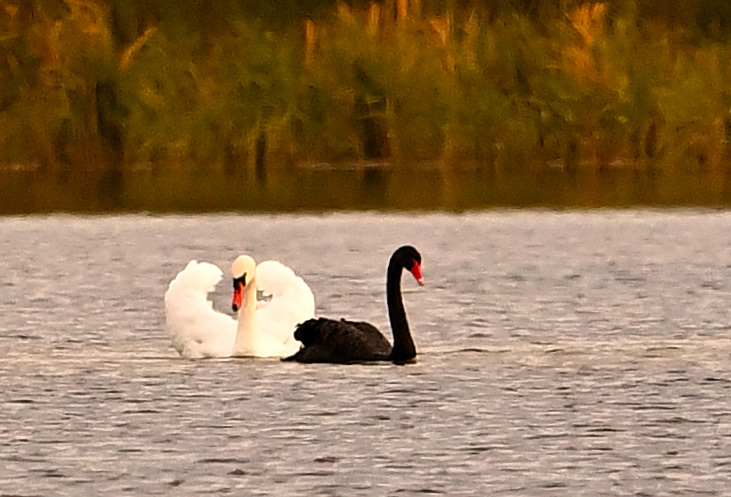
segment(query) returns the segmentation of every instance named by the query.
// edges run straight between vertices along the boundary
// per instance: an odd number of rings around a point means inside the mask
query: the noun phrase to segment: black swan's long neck
[[[403,267],[392,259],[388,265],[387,278],[387,303],[390,323],[393,335],[393,347],[390,355],[390,359],[395,360],[408,360],[416,357],[416,349],[410,331],[402,299],[401,288],[401,277]]]

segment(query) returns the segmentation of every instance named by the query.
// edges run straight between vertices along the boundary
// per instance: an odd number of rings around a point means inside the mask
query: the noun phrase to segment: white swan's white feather
[[[257,288],[267,295],[272,297],[266,302],[258,302],[256,316],[256,329],[258,336],[244,350],[236,351],[236,355],[252,355],[274,357],[286,357],[296,352],[301,344],[293,338],[293,331],[296,325],[314,316],[315,306],[314,297],[308,285],[288,267],[276,261],[265,261],[257,265],[256,276]],[[255,346],[253,351],[251,345]]]
[[[212,302],[207,299],[208,295],[222,279],[223,272],[214,264],[192,260],[171,282],[165,296],[165,327],[175,349],[181,356],[191,358],[216,357],[225,357],[231,354],[236,334],[236,321],[230,317],[213,309]]]
[[[296,325],[314,316],[315,307],[313,294],[307,284],[288,267],[276,261],[266,261],[259,264],[256,270],[256,286],[266,295],[271,295],[267,302],[258,302],[253,321],[253,330],[240,330],[236,320],[214,309],[208,295],[222,279],[223,272],[214,264],[192,261],[171,282],[165,296],[166,330],[176,351],[183,357],[192,358],[241,356],[284,357],[297,351],[300,344],[293,337],[293,330]],[[247,339],[239,350],[235,350],[236,335],[243,332]]]

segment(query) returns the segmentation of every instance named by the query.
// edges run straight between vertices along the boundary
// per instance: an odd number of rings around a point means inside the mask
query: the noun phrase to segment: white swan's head
[[[247,255],[239,255],[234,261],[231,266],[233,278],[236,279],[247,276],[246,282],[248,283],[255,274],[256,270],[256,264],[254,259]]]
[[[247,255],[241,255],[235,259],[232,265],[233,286],[234,290],[232,304],[232,308],[234,312],[238,311],[241,307],[244,289],[249,285],[256,275],[256,264],[254,259]]]

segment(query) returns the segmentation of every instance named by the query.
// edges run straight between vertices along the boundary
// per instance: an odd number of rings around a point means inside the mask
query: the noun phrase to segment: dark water
[[[5,217],[0,226],[0,495],[509,495],[550,496],[583,495],[727,495],[731,486],[731,331],[728,308],[731,297],[731,213],[719,211],[638,211],[574,212],[502,211],[468,214],[391,215],[375,214],[236,216]],[[162,296],[169,280],[193,257],[227,267],[239,252],[281,260],[296,269],[313,288],[321,315],[358,317],[386,327],[383,286],[386,259],[393,248],[408,241],[424,253],[424,288],[404,277],[405,299],[420,354],[417,365],[299,365],[259,359],[190,361],[177,358],[163,331]],[[220,309],[228,308],[228,284],[222,283],[213,300]]]
[[[278,212],[325,211],[349,209],[428,210],[458,211],[491,208],[530,207],[534,208],[660,206],[731,206],[731,171],[713,169],[691,170],[672,168],[583,170],[573,173],[556,168],[495,170],[482,168],[461,170],[446,169],[430,165],[403,167],[380,164],[364,164],[335,168],[325,164],[271,171],[263,181],[243,175],[227,176],[203,169],[185,174],[167,169],[127,172],[120,183],[118,177],[89,172],[68,173],[33,170],[0,169],[0,214],[63,212]]]

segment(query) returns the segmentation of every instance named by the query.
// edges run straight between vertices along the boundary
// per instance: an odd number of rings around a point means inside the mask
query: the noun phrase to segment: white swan
[[[208,296],[222,278],[223,272],[214,264],[192,260],[171,282],[165,294],[165,327],[175,349],[182,357],[191,358],[245,356],[272,357],[285,357],[297,351],[300,344],[293,337],[293,330],[296,325],[314,316],[314,297],[308,285],[289,268],[276,261],[265,261],[257,265],[250,256],[239,256],[232,265],[234,280],[234,310],[238,310],[238,321],[215,310]],[[257,288],[267,296],[267,301],[257,301]]]

